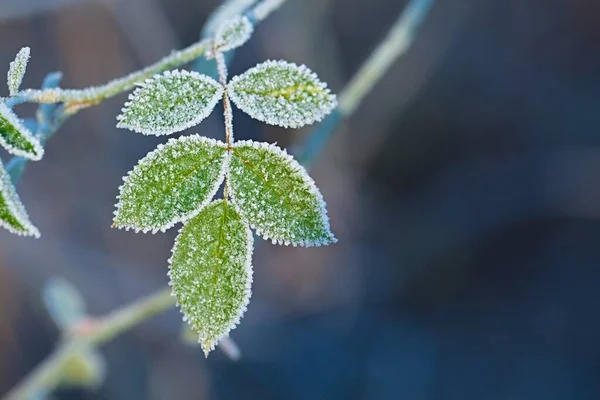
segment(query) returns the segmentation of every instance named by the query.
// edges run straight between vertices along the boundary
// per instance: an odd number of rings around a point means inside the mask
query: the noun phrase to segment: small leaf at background
[[[23,47],[17,54],[14,60],[10,63],[8,72],[7,77],[7,82],[9,90],[9,94],[12,96],[16,95],[18,92],[24,76],[26,71],[27,66],[30,56],[30,47]]]
[[[129,99],[118,118],[119,122],[116,127],[129,129],[141,133],[151,135],[166,135],[181,131],[198,124],[210,114],[222,96],[223,87],[212,78],[193,72],[176,70],[163,73],[147,80],[136,89]]]
[[[16,115],[4,103],[0,103],[0,144],[9,152],[14,155],[21,156],[34,160],[38,160],[42,158],[44,151],[39,142],[29,130],[24,126]]]
[[[226,52],[241,46],[249,40],[253,32],[253,25],[247,17],[243,16],[238,16],[223,23],[216,32],[214,46],[218,52]],[[210,54],[208,58],[214,57],[214,54]]]
[[[171,259],[169,274],[174,295],[185,319],[198,334],[203,350],[207,355],[223,337],[227,335],[239,322],[248,305],[251,294],[252,272],[251,262],[253,239],[250,229],[232,205],[225,200],[217,200],[208,205],[195,217],[185,224],[176,240]]]
[[[326,245],[336,241],[330,230],[326,207],[321,194],[313,181],[302,166],[287,153],[274,145],[249,141],[235,142],[231,158],[230,169],[228,173],[232,199],[241,214],[261,236],[275,243],[298,246],[315,246]]]
[[[60,278],[51,278],[44,286],[42,292],[42,297],[45,305],[50,315],[57,325],[63,331],[67,331],[86,317],[85,303],[78,289],[74,287],[71,283],[64,279]]]
[[[92,347],[87,347],[74,354],[66,363],[62,372],[62,385],[70,387],[79,387],[93,389],[97,389],[105,380],[107,371],[106,360],[104,356],[99,351]]]
[[[321,82],[315,74],[305,66],[300,66],[283,61],[267,61],[232,79],[228,86],[228,92],[233,102],[242,110],[254,118],[269,124],[285,127],[297,128],[320,121],[336,107],[337,103],[335,95],[331,94],[325,83]]]
[[[0,161],[0,225],[9,231],[18,235],[38,237],[40,236],[38,229],[32,224],[25,209],[20,200],[12,183],[8,174]]]
[[[143,158],[124,180],[124,184],[120,188],[119,201],[115,212],[114,225],[121,228],[155,232],[168,229],[178,222],[184,221],[195,215],[212,199],[223,180],[228,164],[229,151],[227,152],[224,143],[196,135],[192,135],[169,140],[165,145],[159,145],[158,148]]]

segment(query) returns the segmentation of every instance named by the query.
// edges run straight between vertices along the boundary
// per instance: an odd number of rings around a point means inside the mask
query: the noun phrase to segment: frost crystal
[[[32,224],[25,209],[20,200],[12,183],[8,174],[0,161],[0,225],[12,233],[25,236],[32,236],[36,238],[40,236],[38,229]]]
[[[15,114],[4,103],[0,103],[0,144],[10,153],[18,156],[22,156],[34,160],[38,160],[42,158],[44,151],[38,140],[34,136],[21,122]]]
[[[252,272],[251,259],[253,247],[253,236],[248,226],[230,203],[223,200],[217,200],[208,205],[195,217],[185,224],[176,240],[171,259],[169,275],[173,293],[186,320],[199,335],[199,340],[206,355],[214,349],[215,345],[237,325],[246,309],[251,295]]]
[[[283,150],[274,145],[249,141],[241,141],[235,143],[232,153],[230,169],[228,173],[232,199],[240,213],[264,239],[270,239],[275,243],[298,246],[315,246],[326,245],[336,241],[330,230],[325,203],[314,182],[299,163]]]
[[[12,96],[16,95],[18,92],[24,76],[30,56],[30,47],[23,47],[17,54],[14,60],[10,63],[8,72],[7,77],[7,82],[9,90],[9,94]]]
[[[218,52],[225,52],[241,46],[249,40],[253,32],[253,26],[249,19],[245,16],[239,16],[223,23],[216,32],[214,46]],[[214,57],[214,54],[209,54],[208,58]]]
[[[130,96],[118,119],[117,128],[127,128],[140,133],[152,135],[166,135],[181,131],[198,124],[210,114],[222,96],[223,86],[211,78],[194,72],[174,70],[165,72],[161,75],[156,75],[142,83]]]
[[[116,227],[146,232],[165,231],[178,222],[184,221],[196,215],[213,197],[224,178],[229,160],[229,152],[226,151],[224,143],[196,135],[192,135],[170,140],[143,158],[124,180],[124,184],[120,188],[119,202],[116,206],[114,223]]]
[[[336,107],[337,103],[335,95],[331,94],[325,83],[321,82],[313,72],[305,66],[300,66],[283,61],[268,61],[250,69],[243,74],[232,79],[227,88],[229,95],[234,103],[242,110],[254,118],[269,124],[285,127],[297,128],[320,121]]]

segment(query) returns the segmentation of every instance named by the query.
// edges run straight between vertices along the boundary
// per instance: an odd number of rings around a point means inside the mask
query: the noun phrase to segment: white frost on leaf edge
[[[210,115],[222,97],[225,90],[221,84],[212,78],[194,71],[180,70],[165,71],[161,74],[156,74],[142,82],[136,84],[137,88],[128,96],[128,100],[121,110],[121,114],[117,116],[117,128],[122,128],[146,135],[153,135],[158,136],[167,135],[185,130],[198,124]],[[206,106],[203,112],[199,112],[195,118],[182,125],[178,125],[167,129],[159,129],[151,130],[134,123],[128,123],[122,122],[125,113],[133,103],[140,91],[154,84],[158,81],[173,76],[183,76],[181,75],[190,77],[201,81],[217,88],[217,90]]]
[[[228,95],[236,106],[253,118],[271,125],[295,129],[321,121],[335,109],[338,105],[336,95],[331,93],[326,83],[320,80],[316,73],[303,64],[299,66],[294,63],[288,62],[284,60],[268,60],[259,64],[243,73],[232,78],[226,88]],[[294,70],[304,77],[313,81],[316,85],[321,87],[329,99],[330,104],[326,108],[320,109],[317,113],[294,120],[282,121],[272,116],[266,116],[261,112],[247,105],[243,98],[236,93],[236,84],[241,81],[250,77],[253,73],[260,72],[272,67],[279,67],[283,69]]]
[[[214,46],[217,52],[226,52],[239,47],[246,43],[251,37],[254,30],[254,26],[246,16],[238,16],[223,22],[218,28],[215,35]],[[215,57],[212,49],[206,53],[206,59],[211,59]],[[229,34],[229,39],[225,36]]]
[[[265,240],[270,241],[274,244],[297,247],[318,247],[327,245],[337,243],[337,239],[331,231],[329,218],[326,207],[326,203],[322,195],[315,182],[302,165],[291,155],[285,150],[274,144],[270,144],[265,142],[258,142],[250,140],[236,141],[233,146],[234,148],[242,146],[251,146],[256,149],[267,149],[283,157],[292,167],[297,172],[302,175],[309,188],[310,193],[316,197],[319,204],[319,210],[323,219],[324,230],[329,234],[330,240],[326,240],[314,242],[310,241],[286,241],[275,239],[255,225],[249,222],[241,206],[236,203],[235,192],[231,184],[227,183],[232,202],[238,212],[257,234]],[[232,179],[228,173],[226,182]]]
[[[0,102],[0,116],[8,121],[22,136],[26,140],[34,147],[35,154],[16,148],[8,143],[6,141],[2,135],[0,135],[0,144],[10,153],[17,156],[21,156],[29,159],[33,161],[38,161],[44,156],[44,150],[40,143],[30,130],[25,127],[13,111],[6,106],[3,102]]]
[[[40,238],[40,232],[32,223],[24,207],[19,198],[8,173],[0,161],[0,190],[5,201],[6,206],[15,219],[23,226],[24,231],[16,229],[4,221],[0,219],[0,226],[12,233],[21,236],[30,236],[36,238]]]
[[[199,204],[197,208],[188,214],[175,219],[162,226],[151,228],[139,228],[132,226],[114,226],[118,229],[127,231],[132,230],[136,233],[140,232],[145,233],[151,232],[153,234],[160,232],[164,233],[180,222],[184,223],[194,217],[199,213],[211,202],[222,183],[229,169],[231,152],[225,150],[223,156],[221,171],[209,191],[206,200]],[[226,149],[227,145],[223,142],[196,134],[169,139],[165,144],[159,144],[156,149],[152,151],[138,161],[134,169],[130,170],[127,175],[122,178],[124,183],[118,187],[119,194],[135,168],[143,163],[147,164],[153,161],[160,156],[160,150],[166,146],[176,142],[187,141],[199,143],[206,143]],[[118,201],[112,214],[116,217],[121,207],[120,194],[116,197]]]
[[[30,57],[30,47],[23,47],[17,54],[14,61],[10,62],[9,66],[9,70],[7,74],[7,83],[9,90],[10,97],[17,94],[23,80]]]
[[[246,247],[246,252],[247,256],[244,268],[248,275],[244,295],[244,300],[242,306],[239,310],[238,314],[223,331],[220,335],[207,345],[200,336],[198,342],[201,346],[207,358],[210,352],[214,350],[216,346],[224,337],[228,337],[230,332],[235,329],[240,323],[243,316],[247,310],[252,295],[253,273],[252,259],[254,248],[254,237],[249,225],[237,208],[233,205],[236,210],[245,224],[247,240]],[[179,230],[173,246],[171,250],[171,257],[168,259],[169,269],[168,275],[169,279],[169,286],[172,286],[170,274],[174,251],[177,246],[179,238],[185,226],[185,221],[184,224]],[[188,324],[188,317],[182,310],[174,292],[172,290],[170,295],[176,299],[176,304],[183,316],[183,321]]]

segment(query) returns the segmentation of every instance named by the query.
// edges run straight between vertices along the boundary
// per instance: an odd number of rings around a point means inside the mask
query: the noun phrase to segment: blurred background
[[[234,363],[217,350],[209,358],[180,340],[181,318],[176,309],[152,319],[100,348],[107,362],[106,380],[97,390],[61,389],[52,395],[57,399],[434,399],[447,400],[600,399],[600,290],[600,111],[600,3],[593,0],[437,0],[408,53],[395,64],[352,117],[340,127],[311,172],[324,195],[339,243],[325,248],[300,249],[261,244],[256,252],[253,300],[241,324],[231,335],[241,348],[243,359]],[[51,277],[64,277],[80,289],[91,314],[100,315],[167,285],[166,267],[176,230],[149,236],[109,228],[120,178],[163,139],[114,128],[126,94],[87,109],[68,121],[48,144],[44,160],[29,166],[17,189],[42,237],[36,241],[0,232],[0,394],[5,393],[51,352],[60,336],[42,301],[41,292]],[[0,65],[6,68],[21,46],[31,46],[33,55],[23,87],[38,87],[47,72],[64,71],[62,86],[78,88],[102,83],[146,65],[197,40],[208,15],[220,4],[215,0],[0,0]],[[338,94],[388,30],[405,5],[405,0],[292,0],[258,26],[252,40],[236,53],[230,69],[234,75],[268,58],[308,64]],[[236,136],[294,146],[308,133],[272,128],[235,112]],[[190,131],[213,137],[223,137],[222,121],[218,113]],[[21,106],[19,115],[33,114],[34,106]]]

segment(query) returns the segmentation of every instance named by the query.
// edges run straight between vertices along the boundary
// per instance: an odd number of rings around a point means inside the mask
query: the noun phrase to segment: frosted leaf
[[[0,161],[0,225],[9,231],[18,235],[38,237],[40,236],[38,229],[32,224],[25,209],[20,200],[12,183],[8,174]]]
[[[16,115],[4,103],[0,103],[0,144],[10,153],[18,156],[22,156],[34,160],[38,160],[42,158],[44,151],[38,140],[34,136],[22,123]]]
[[[138,231],[149,232],[165,231],[178,222],[184,221],[194,216],[211,200],[223,180],[228,164],[229,154],[226,150],[224,143],[196,135],[192,135],[169,140],[165,145],[160,145],[140,161],[136,167],[124,179],[124,183],[120,188],[119,202],[116,206],[114,226]]]
[[[336,107],[337,103],[335,95],[331,94],[326,84],[320,81],[316,75],[304,65],[300,66],[283,61],[268,61],[250,69],[243,74],[232,79],[227,88],[232,101],[242,110],[254,118],[269,124],[285,127],[297,128],[320,121]]]
[[[9,69],[7,76],[7,82],[9,90],[9,94],[12,96],[16,95],[18,92],[24,76],[30,56],[30,47],[23,47],[17,54],[14,61],[10,62]]]
[[[78,289],[74,287],[71,283],[61,278],[51,278],[44,286],[42,290],[42,297],[45,305],[50,315],[60,329],[64,331],[72,327],[83,320],[86,316],[85,303]]]
[[[245,16],[239,16],[223,23],[216,32],[214,46],[217,52],[226,52],[241,46],[249,40],[254,30],[253,26],[249,19]],[[208,58],[214,57],[214,54],[209,54]]]
[[[288,154],[275,145],[250,141],[241,141],[235,143],[232,153],[230,169],[228,173],[232,199],[240,213],[264,239],[270,239],[275,243],[298,246],[315,246],[326,245],[337,241],[331,232],[325,204],[321,194],[313,181],[302,166]]]
[[[166,72],[146,80],[130,95],[129,99],[118,118],[119,122],[116,127],[129,129],[141,133],[151,135],[166,135],[181,131],[198,124],[210,114],[222,96],[223,86],[210,77],[193,72],[176,70]]]
[[[252,272],[251,259],[253,247],[253,238],[249,227],[230,203],[223,200],[218,200],[209,204],[196,216],[185,224],[176,240],[170,262],[170,284],[184,318],[199,335],[199,341],[206,355],[214,349],[215,345],[233,329],[239,322],[248,305],[251,294]]]

